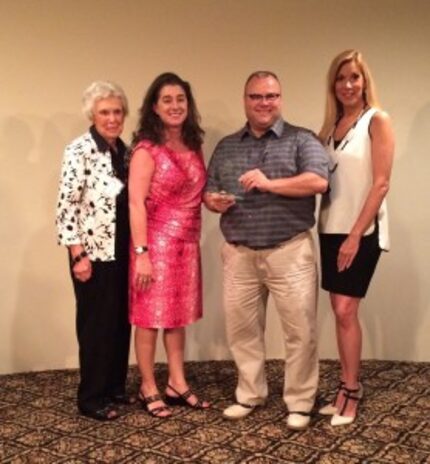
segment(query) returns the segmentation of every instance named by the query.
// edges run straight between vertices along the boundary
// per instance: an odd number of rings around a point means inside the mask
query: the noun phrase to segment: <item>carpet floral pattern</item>
[[[176,406],[173,416],[166,420],[152,418],[136,405],[123,407],[120,419],[106,424],[78,416],[75,401],[78,374],[77,370],[65,370],[6,375],[0,376],[0,463],[61,463],[66,464],[101,463],[145,463],[149,464],[186,463],[234,464],[239,463],[261,464],[290,463],[356,464],[360,463],[401,464],[430,463],[430,363],[414,363],[364,360],[362,376],[365,392],[357,421],[349,426],[332,428],[327,418],[316,414],[318,406],[332,397],[337,384],[338,362],[326,360],[321,361],[320,390],[310,427],[301,433],[286,429],[287,411],[282,401],[283,361],[271,360],[266,365],[271,394],[267,405],[240,421],[228,421],[222,418],[221,412],[233,399],[236,377],[234,365],[231,361],[187,362],[188,381],[201,396],[213,401],[213,407],[205,411]],[[129,391],[137,391],[139,380],[136,368],[130,367]],[[165,384],[167,373],[165,364],[158,364],[156,368],[160,386]]]

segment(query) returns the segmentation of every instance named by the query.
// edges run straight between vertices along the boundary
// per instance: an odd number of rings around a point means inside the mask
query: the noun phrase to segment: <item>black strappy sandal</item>
[[[165,399],[166,403],[172,406],[185,406],[196,409],[206,409],[210,407],[210,403],[206,407],[204,404],[193,391],[189,389],[183,393],[179,392],[170,385],[168,383],[167,387],[179,396],[172,396],[165,393]],[[191,403],[189,400],[193,394],[197,399],[196,403]]]
[[[168,406],[164,404],[161,406],[150,409],[149,405],[158,401],[160,401],[164,403],[162,397],[158,394],[146,397],[139,392],[138,398],[141,404],[143,409],[150,415],[157,418],[164,419],[168,418],[172,415],[172,411]],[[161,414],[165,411],[170,413],[168,415]]]
[[[108,405],[107,405],[99,409],[94,410],[90,409],[84,409],[80,408],[79,410],[82,415],[99,421],[111,421],[119,418],[119,414],[115,409]]]

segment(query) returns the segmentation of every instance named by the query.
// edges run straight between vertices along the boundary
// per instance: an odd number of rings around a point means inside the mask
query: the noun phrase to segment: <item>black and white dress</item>
[[[339,249],[353,227],[362,209],[372,185],[372,167],[371,142],[369,128],[373,116],[378,110],[374,108],[369,108],[346,134],[343,139],[336,142],[330,135],[327,145],[331,163],[329,189],[322,199],[318,227],[320,238],[322,278],[322,288],[331,292],[360,298],[365,296],[382,250],[388,251],[389,247],[388,218],[386,200],[383,201],[374,222],[369,227],[361,239],[359,250],[350,268],[339,273],[337,269],[337,260]]]

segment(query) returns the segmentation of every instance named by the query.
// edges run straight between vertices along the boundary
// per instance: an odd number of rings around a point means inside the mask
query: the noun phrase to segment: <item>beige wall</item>
[[[241,97],[243,81],[252,70],[266,68],[276,71],[283,81],[285,116],[292,122],[317,130],[322,118],[325,73],[332,56],[343,49],[357,46],[364,52],[374,73],[384,107],[392,115],[397,136],[396,163],[389,200],[391,217],[392,251],[382,259],[368,297],[361,310],[364,332],[364,358],[430,361],[430,290],[427,282],[430,274],[429,205],[425,183],[430,180],[428,142],[430,131],[430,2],[424,0],[161,0],[0,0],[0,213],[1,217],[0,264],[0,373],[77,366],[77,348],[74,331],[74,305],[64,249],[57,247],[53,223],[60,161],[64,146],[87,127],[80,113],[80,96],[85,86],[95,79],[112,79],[124,86],[131,103],[131,115],[126,127],[126,140],[136,124],[136,112],[146,87],[158,73],[173,69],[192,83],[207,133],[205,151],[208,158],[217,140],[243,124]],[[189,329],[187,357],[195,360],[227,358],[221,304],[219,249],[221,241],[216,216],[205,213],[203,236],[205,319]],[[322,294],[319,308],[321,357],[336,357],[333,325],[326,294]],[[275,311],[271,307],[268,316],[268,357],[281,357],[283,349]],[[160,348],[157,359],[165,359]]]

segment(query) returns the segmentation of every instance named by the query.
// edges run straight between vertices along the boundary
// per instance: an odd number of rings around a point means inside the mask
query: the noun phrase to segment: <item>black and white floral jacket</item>
[[[94,261],[113,261],[115,257],[116,195],[118,194],[118,179],[115,177],[109,150],[104,151],[100,150],[90,131],[88,131],[66,147],[63,158],[56,215],[56,224],[59,244],[67,246],[81,244],[87,252],[90,259]]]

